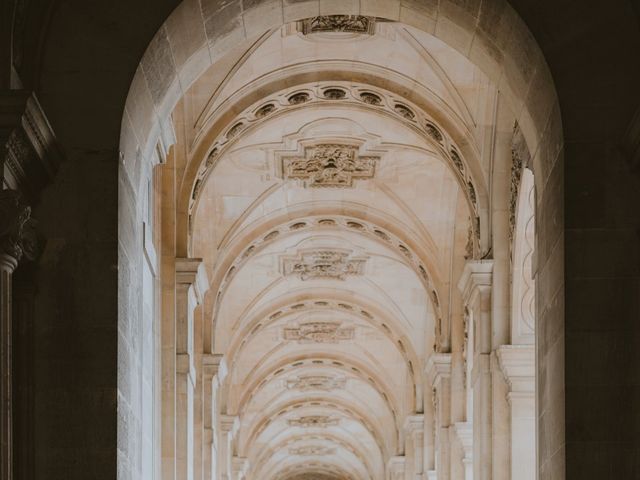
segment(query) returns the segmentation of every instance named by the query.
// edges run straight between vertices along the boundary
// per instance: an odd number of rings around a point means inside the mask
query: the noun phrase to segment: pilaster
[[[387,465],[387,480],[405,480],[405,456],[394,456],[389,459]]]
[[[185,258],[176,258],[176,308],[175,312],[176,387],[175,418],[176,478],[182,480],[193,480],[194,461],[194,403],[196,380],[197,376],[194,364],[194,311],[201,302],[208,286],[205,269],[201,259]]]
[[[437,480],[449,480],[450,476],[450,456],[449,433],[451,418],[450,410],[451,404],[451,354],[447,353],[434,353],[429,358],[425,368],[425,372],[433,388],[434,418],[435,441],[436,449],[435,453]]]
[[[33,259],[36,255],[37,243],[34,224],[31,218],[31,209],[24,201],[22,195],[13,190],[0,190],[0,403],[0,480],[9,480],[13,479],[13,452],[14,448],[13,435],[13,394],[12,390],[13,378],[13,334],[12,330],[13,324],[13,297],[12,293],[13,281],[13,273],[23,256]]]
[[[535,350],[533,345],[504,345],[496,350],[497,361],[508,386],[507,398],[509,403],[511,472],[510,473],[512,479],[535,480],[536,470],[535,401]]]

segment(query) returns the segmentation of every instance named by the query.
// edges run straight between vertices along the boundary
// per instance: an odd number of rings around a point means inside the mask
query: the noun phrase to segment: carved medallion
[[[337,321],[310,321],[301,323],[296,327],[288,327],[284,329],[283,336],[285,340],[296,341],[299,343],[337,343],[341,341],[348,341],[354,338],[354,327],[341,327],[342,323]]]
[[[290,448],[288,452],[292,455],[303,456],[318,456],[331,455],[335,453],[335,448],[328,447],[319,445],[308,445],[310,446],[294,447]]]
[[[297,418],[288,420],[288,424],[291,426],[296,426],[306,428],[310,428],[314,427],[325,428],[329,426],[334,426],[339,424],[339,418],[335,417],[331,417],[323,415],[313,415],[311,416],[304,416]]]
[[[301,252],[297,257],[283,257],[282,262],[282,273],[285,275],[298,275],[302,281],[318,278],[331,278],[344,280],[346,276],[363,274],[366,258],[358,257],[352,257],[351,252],[346,251],[324,250],[315,250],[313,251]]]
[[[305,391],[312,390],[319,390],[328,391],[345,388],[346,382],[346,378],[336,378],[324,375],[309,375],[307,376],[301,376],[287,380],[287,388],[290,389]],[[299,335],[299,328],[296,334]]]
[[[282,170],[285,178],[298,179],[304,181],[304,187],[353,187],[353,179],[360,179],[373,178],[378,158],[370,156],[364,157],[358,156],[358,147],[352,145],[330,144],[322,144],[305,148],[305,158],[293,157],[283,157]]]
[[[301,21],[298,25],[298,29],[305,35],[312,33],[335,32],[341,32],[367,34],[371,35],[375,33],[375,18],[357,15],[327,15],[309,18]]]

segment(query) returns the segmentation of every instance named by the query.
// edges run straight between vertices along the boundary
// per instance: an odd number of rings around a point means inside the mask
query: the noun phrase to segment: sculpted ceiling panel
[[[335,343],[353,340],[355,331],[354,327],[342,327],[342,323],[338,321],[309,321],[302,322],[296,327],[288,327],[283,330],[283,336],[284,340],[295,341],[299,343]]]
[[[327,375],[304,375],[287,380],[286,384],[288,389],[301,390],[299,391],[318,390],[330,391],[332,390],[345,388],[346,382],[346,378],[339,378]]]
[[[352,187],[355,179],[365,179],[374,177],[376,165],[378,158],[370,156],[364,157],[358,155],[358,147],[353,145],[337,144],[319,144],[305,148],[305,154],[304,158],[296,157],[282,157],[282,168],[285,179],[295,179],[302,180],[305,187]]]
[[[338,417],[334,417],[325,415],[311,415],[290,419],[288,421],[288,425],[306,428],[314,428],[312,427],[326,428],[330,426],[335,426],[339,424],[340,420]]]
[[[343,280],[348,276],[361,275],[364,273],[365,257],[354,257],[351,251],[332,249],[316,249],[299,252],[297,256],[291,257],[282,257],[282,271],[283,275],[297,275],[303,281],[311,279],[322,278],[329,278]]]

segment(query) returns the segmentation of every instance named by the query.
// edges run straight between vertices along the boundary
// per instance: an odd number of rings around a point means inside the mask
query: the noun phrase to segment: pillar
[[[447,353],[433,353],[428,359],[425,372],[433,388],[433,398],[435,414],[435,442],[436,446],[435,465],[438,480],[450,480],[450,459],[449,430],[451,419],[451,354]]]
[[[0,403],[0,480],[9,480],[13,479],[13,451],[15,447],[12,439],[13,425],[12,385],[13,381],[12,330],[13,325],[12,310],[12,275],[22,257],[34,258],[37,243],[33,221],[30,219],[31,209],[23,200],[21,195],[13,190],[1,190],[0,195]]]
[[[411,480],[423,480],[424,476],[424,416],[416,414],[407,417],[404,424],[405,436],[405,455],[412,459],[411,472]]]
[[[499,365],[508,386],[507,398],[509,403],[510,437],[510,455],[511,459],[510,474],[510,479],[527,480],[535,480],[536,476],[535,393],[535,350],[533,345],[506,345],[499,348],[496,352]]]
[[[239,418],[235,416],[226,415],[222,414],[219,418],[218,464],[217,480],[232,480],[233,470],[233,439],[239,427]]]
[[[208,287],[204,266],[201,259],[181,258],[176,260],[176,310],[175,314],[176,334],[175,346],[176,350],[176,363],[175,440],[175,453],[176,479],[181,480],[193,480],[194,434],[194,395],[196,374],[194,363],[194,346],[193,342],[194,320],[194,311],[198,305],[202,303],[202,298]]]
[[[459,460],[462,465],[463,473],[463,480],[473,480],[473,430],[471,422],[460,422],[455,424],[454,425],[454,433],[462,454]]]
[[[214,480],[216,472],[216,461],[217,441],[215,433],[216,417],[216,398],[218,389],[222,381],[226,375],[226,367],[222,355],[218,354],[204,354],[202,357],[202,373],[203,383],[202,387],[203,405],[203,435],[202,462],[203,460],[202,476],[203,480]]]
[[[491,295],[493,264],[492,260],[479,260],[467,262],[458,286],[462,293],[463,301],[469,313],[471,334],[474,342],[473,349],[473,366],[470,385],[472,389],[473,405],[473,480],[493,480],[492,462],[493,428],[492,407],[492,394],[493,388],[491,366],[492,339],[491,306]]]

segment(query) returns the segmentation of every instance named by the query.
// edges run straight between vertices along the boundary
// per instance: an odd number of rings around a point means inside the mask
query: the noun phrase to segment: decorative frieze
[[[318,249],[319,250],[302,251],[296,257],[282,257],[282,271],[283,275],[297,275],[301,280],[305,281],[310,279],[325,278],[344,280],[347,276],[360,275],[364,274],[365,257],[354,257],[351,251],[345,250],[340,250]]]
[[[336,449],[325,446],[319,445],[307,445],[309,446],[293,447],[289,448],[289,454],[297,456],[321,456],[332,455],[336,453]]]
[[[355,179],[374,178],[378,157],[358,155],[358,147],[353,145],[329,143],[305,147],[305,158],[293,157],[282,157],[282,170],[284,179],[295,179],[302,180],[305,187],[352,187]]]
[[[530,156],[526,141],[517,123],[515,123],[514,128],[511,150],[511,156],[512,160],[511,169],[510,197],[509,206],[509,237],[512,241],[515,231],[516,217],[516,210],[523,170],[529,162]]]
[[[374,35],[375,31],[375,18],[358,15],[326,15],[308,18],[298,22],[298,30],[305,35],[313,33],[340,32]]]
[[[308,416],[303,416],[296,418],[288,420],[289,427],[290,426],[306,428],[326,428],[330,426],[334,426],[338,425],[340,420],[338,417],[334,417],[323,415],[310,415]]]
[[[316,390],[330,391],[344,388],[346,384],[346,378],[340,378],[324,375],[308,375],[306,376],[301,376],[287,380],[286,384],[288,389],[299,390],[303,391]],[[295,335],[299,335],[299,331]]]
[[[290,341],[296,341],[299,343],[337,343],[343,341],[348,341],[354,338],[354,327],[341,327],[342,323],[337,321],[310,321],[301,323],[296,327],[285,328],[283,332],[284,339]]]

